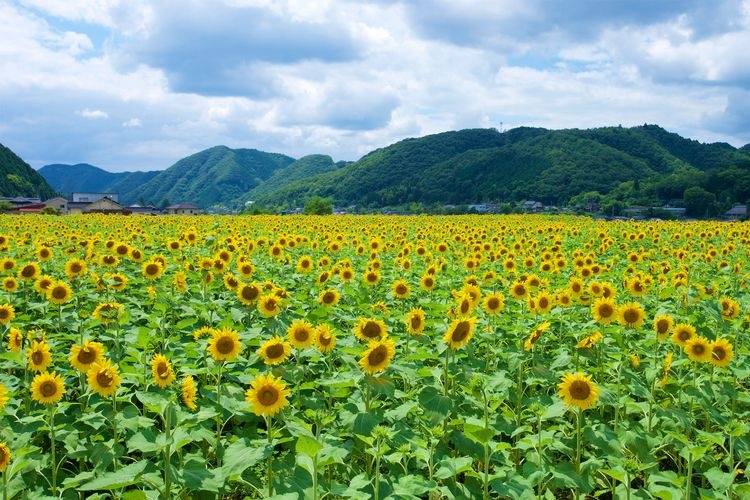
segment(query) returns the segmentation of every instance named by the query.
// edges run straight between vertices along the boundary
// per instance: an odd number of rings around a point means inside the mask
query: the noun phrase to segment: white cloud
[[[126,121],[122,123],[122,126],[128,128],[141,127],[142,123],[141,119],[137,118],[133,117],[135,118],[131,118]]]
[[[109,114],[101,110],[94,110],[86,108],[75,113],[84,118],[91,119],[105,119],[109,118]]]

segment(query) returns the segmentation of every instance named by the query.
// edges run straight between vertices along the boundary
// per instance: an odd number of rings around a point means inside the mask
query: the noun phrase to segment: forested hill
[[[53,164],[42,167],[39,172],[55,190],[68,196],[75,192],[96,192],[129,193],[137,188],[158,174],[158,171],[142,171],[113,173],[89,164],[84,163],[75,165],[59,164]]]
[[[269,205],[300,206],[309,197],[315,195],[332,198],[336,204],[375,207],[408,203],[471,203],[533,199],[549,204],[567,204],[571,199],[590,192],[628,198],[628,202],[658,203],[682,197],[687,188],[699,188],[713,194],[717,200],[744,201],[750,198],[750,152],[747,147],[738,149],[724,143],[706,144],[671,133],[655,124],[630,128],[616,127],[557,130],[521,127],[501,133],[493,129],[474,129],[443,133],[405,140],[372,152],[346,167],[294,182],[258,197],[257,201]],[[736,180],[731,185],[726,182],[728,175]]]
[[[8,148],[0,143],[0,196],[15,197],[15,196],[32,197],[37,197],[43,199],[47,199],[54,196],[55,192],[41,175]]]

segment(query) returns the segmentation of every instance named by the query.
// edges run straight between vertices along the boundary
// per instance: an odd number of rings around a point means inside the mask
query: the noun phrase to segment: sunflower
[[[552,296],[545,292],[540,292],[535,299],[535,307],[537,312],[543,314],[547,313],[551,310],[554,305],[554,302]]]
[[[617,317],[617,307],[613,299],[609,299],[602,297],[598,297],[591,307],[593,317],[598,323],[605,324],[611,323]]]
[[[296,271],[302,273],[306,273],[310,272],[313,268],[313,261],[311,257],[307,255],[303,255],[305,256],[300,257],[297,263],[296,267]]]
[[[511,285],[510,291],[510,295],[514,298],[518,300],[523,300],[529,297],[529,292],[528,288],[525,283],[519,280],[515,280]]]
[[[256,283],[244,284],[246,283],[240,283],[237,288],[237,296],[240,301],[245,304],[250,306],[256,304],[261,292],[260,286]]]
[[[314,341],[314,326],[305,320],[297,320],[292,322],[287,331],[287,336],[291,345],[298,349],[308,347],[312,345]]]
[[[476,318],[473,317],[469,318],[464,318],[455,320],[452,322],[443,338],[450,348],[456,350],[468,344],[473,335],[473,330],[477,320]]]
[[[11,452],[9,448],[5,442],[0,442],[0,472],[4,472],[9,464],[11,460],[12,456]]]
[[[9,331],[8,346],[8,350],[17,353],[21,350],[23,343],[23,335],[20,329],[11,327]]]
[[[5,257],[7,258],[0,259],[0,271],[9,271],[15,268],[16,264],[16,263],[15,259]],[[1,248],[3,246],[1,245],[0,245]]]
[[[641,297],[647,294],[649,290],[648,284],[644,280],[637,276],[627,280],[626,285],[627,290],[635,297]]]
[[[67,302],[71,299],[73,294],[72,290],[68,284],[62,281],[57,281],[52,285],[47,293],[47,299],[54,304],[61,305]]]
[[[88,270],[86,262],[80,259],[75,258],[66,262],[65,267],[65,272],[68,279],[72,280],[76,277],[84,275],[88,272]]]
[[[597,331],[578,342],[576,346],[577,349],[589,349],[601,340],[603,339],[603,335],[598,331]]]
[[[673,356],[673,352],[668,352],[665,359],[664,372],[659,385],[663,388],[666,384],[670,373]]]
[[[258,416],[271,416],[276,414],[288,405],[287,397],[289,396],[290,392],[283,380],[274,376],[272,373],[268,375],[260,375],[253,380],[250,387],[246,392],[246,400],[252,407],[252,411]]]
[[[378,340],[388,336],[387,328],[384,322],[381,320],[373,318],[360,318],[358,323],[354,331],[356,337],[363,341]]]
[[[39,265],[35,262],[31,262],[24,265],[20,267],[17,273],[17,277],[22,280],[26,281],[33,280],[41,273]]]
[[[633,302],[634,303],[627,303],[623,305],[618,309],[619,321],[622,325],[633,328],[638,328],[642,325],[645,318],[645,312],[641,304]]]
[[[504,307],[504,296],[500,293],[495,293],[485,297],[483,304],[485,311],[489,314],[497,314],[503,311]]]
[[[281,307],[282,303],[281,299],[275,294],[271,293],[260,297],[258,301],[257,307],[261,315],[268,318],[275,316],[281,311]]]
[[[251,279],[255,272],[255,266],[249,261],[242,261],[238,263],[237,269],[240,276],[244,279]]]
[[[326,289],[321,292],[318,297],[318,302],[322,305],[332,307],[339,303],[340,295],[338,291],[334,289]]]
[[[407,281],[402,279],[403,280],[397,280],[393,283],[391,291],[394,298],[405,298],[409,295],[410,291],[409,285]]]
[[[720,301],[722,319],[729,320],[734,319],[738,317],[740,313],[740,307],[738,302],[732,299],[727,297],[723,297]]]
[[[420,280],[420,286],[423,290],[427,291],[431,291],[435,288],[436,284],[435,278],[434,274],[425,274]]]
[[[45,296],[54,282],[54,280],[51,276],[47,275],[42,275],[35,280],[34,285],[34,289],[39,293],[44,296]]]
[[[695,336],[686,342],[684,349],[688,356],[692,361],[703,362],[709,362],[712,356],[710,344],[708,340],[699,336]]]
[[[274,336],[261,345],[258,350],[258,354],[263,360],[266,365],[276,365],[281,363],[288,359],[291,354],[291,344],[280,337]]]
[[[150,363],[152,370],[152,375],[157,386],[164,388],[171,384],[177,378],[167,358],[161,354],[157,354],[151,361]]]
[[[50,405],[58,402],[66,392],[62,377],[56,373],[51,374],[45,371],[36,375],[32,381],[31,390],[31,398],[38,402],[46,405]]]
[[[558,386],[560,390],[558,394],[563,400],[566,405],[576,408],[583,409],[593,408],[596,404],[600,390],[596,384],[591,381],[591,375],[586,376],[581,372],[577,372],[577,374],[567,373],[563,376]]]
[[[188,409],[192,410],[196,410],[197,406],[195,400],[197,395],[197,391],[195,385],[194,380],[192,376],[188,375],[183,380],[181,384],[181,398],[184,404]]]
[[[674,321],[672,317],[668,315],[659,315],[654,319],[653,328],[657,336],[658,340],[664,340],[670,333],[673,327]]]
[[[117,365],[112,363],[107,359],[102,359],[92,364],[87,372],[87,377],[88,383],[92,390],[102,397],[109,397],[116,393],[117,389],[120,385],[121,381],[119,373],[119,369]]]
[[[551,326],[549,322],[544,322],[532,331],[529,336],[524,343],[524,350],[531,351],[536,342],[540,339],[542,334]]]
[[[2,384],[0,384],[0,410],[1,412],[9,400],[8,393],[8,389]]]
[[[15,278],[11,277],[5,277],[3,280],[3,289],[7,292],[13,292],[17,290],[18,288],[18,283]]]
[[[380,274],[377,270],[371,269],[366,271],[363,277],[364,282],[369,285],[375,285],[379,283],[381,278]]]
[[[472,299],[468,294],[462,293],[457,297],[457,303],[455,307],[454,311],[458,316],[463,317],[467,316],[473,311],[474,307]]]
[[[151,260],[143,263],[141,271],[143,275],[148,279],[153,280],[158,279],[162,274],[164,270],[163,265],[159,261]]]
[[[104,345],[98,342],[86,341],[83,346],[76,345],[72,346],[69,361],[72,366],[77,370],[81,372],[88,372],[92,365],[103,360],[104,356]]]
[[[119,272],[111,274],[109,273],[104,273],[104,278],[110,288],[117,291],[121,291],[124,290],[128,282],[127,276]]]
[[[372,375],[376,373],[381,372],[389,366],[395,354],[395,346],[393,340],[385,338],[380,340],[372,341],[368,344],[368,347],[358,362],[364,371]]]
[[[122,315],[124,311],[124,307],[121,303],[114,302],[99,303],[92,313],[92,317],[99,320],[102,324],[108,324],[119,319]]]
[[[187,286],[187,279],[185,273],[182,271],[178,271],[174,276],[173,281],[173,285],[175,289],[178,293],[185,293]]]
[[[734,357],[732,344],[724,339],[719,338],[710,343],[710,347],[711,355],[708,361],[714,365],[722,368],[728,366]]]
[[[316,327],[315,334],[315,343],[317,348],[323,353],[331,352],[335,347],[337,339],[331,326],[327,324],[321,324]]]
[[[13,306],[7,303],[0,305],[0,324],[6,325],[10,323],[15,317],[15,310]]]
[[[242,348],[239,335],[237,331],[227,328],[214,331],[208,342],[208,350],[212,357],[217,361],[230,361],[239,355]]]
[[[672,341],[677,344],[684,348],[690,339],[696,336],[696,330],[694,326],[684,323],[682,323],[675,326],[672,332]]]
[[[100,264],[106,267],[111,267],[113,268],[118,266],[120,262],[119,258],[113,255],[102,255],[100,259]]]
[[[584,282],[578,278],[572,278],[569,282],[568,287],[573,296],[577,298],[577,297],[581,295],[585,290]]]
[[[32,346],[27,349],[28,368],[33,371],[44,372],[51,365],[52,361],[51,350],[49,344],[44,340],[40,341],[34,340]]]
[[[424,311],[420,308],[413,308],[408,312],[406,319],[407,332],[414,335],[418,335],[421,334],[425,326],[425,316]]]
[[[213,335],[213,333],[217,331],[213,328],[208,326],[204,326],[199,328],[193,332],[193,337],[196,342],[201,339],[204,335]]]

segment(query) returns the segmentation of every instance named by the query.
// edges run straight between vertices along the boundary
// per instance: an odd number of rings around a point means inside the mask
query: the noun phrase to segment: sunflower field
[[[746,467],[750,458],[750,367],[748,356],[750,223],[609,222],[562,216],[247,216],[152,217],[88,216],[0,216],[0,469],[2,498],[462,498],[750,498]]]

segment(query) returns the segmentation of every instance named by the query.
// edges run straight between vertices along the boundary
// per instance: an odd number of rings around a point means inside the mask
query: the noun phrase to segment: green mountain
[[[4,145],[0,144],[0,196],[15,197],[13,196],[36,197],[46,200],[55,196],[55,191],[40,174]]]
[[[316,175],[327,172],[333,171],[346,165],[345,162],[334,163],[331,157],[326,155],[315,154],[306,156],[295,161],[284,167],[277,170],[267,179],[239,199],[242,203],[266,196],[270,193],[291,183],[297,181],[304,181],[309,179]]]
[[[493,129],[476,129],[442,133],[415,139],[408,139],[371,153],[344,168],[289,183],[273,191],[260,194],[255,201],[268,205],[300,206],[311,196],[331,197],[337,205],[357,205],[371,208],[415,202],[424,204],[449,203],[453,204],[534,199],[549,204],[566,204],[574,197],[591,192],[616,195],[630,202],[655,203],[681,197],[687,187],[699,187],[713,194],[716,200],[733,201],[750,199],[750,190],[745,191],[745,176],[750,185],[750,152],[723,143],[707,144],[684,138],[654,125],[630,128],[612,127],[583,130],[551,130],[521,127],[501,133]],[[738,174],[737,186],[717,185],[715,181]]]
[[[158,171],[140,172],[142,171],[112,173],[90,164],[83,163],[74,165],[58,164],[47,165],[39,169],[39,172],[55,190],[68,196],[75,192],[112,192],[121,193],[128,198],[127,203],[138,201],[129,198],[128,194],[158,174]],[[125,202],[122,196],[121,201]]]
[[[237,204],[239,199],[273,175],[276,170],[285,167],[296,161],[292,158],[281,154],[268,153],[252,149],[231,149],[225,146],[216,146],[182,159],[135,189],[125,194],[127,200],[144,200],[148,203],[160,204],[193,203],[203,208],[215,206],[231,206]]]

